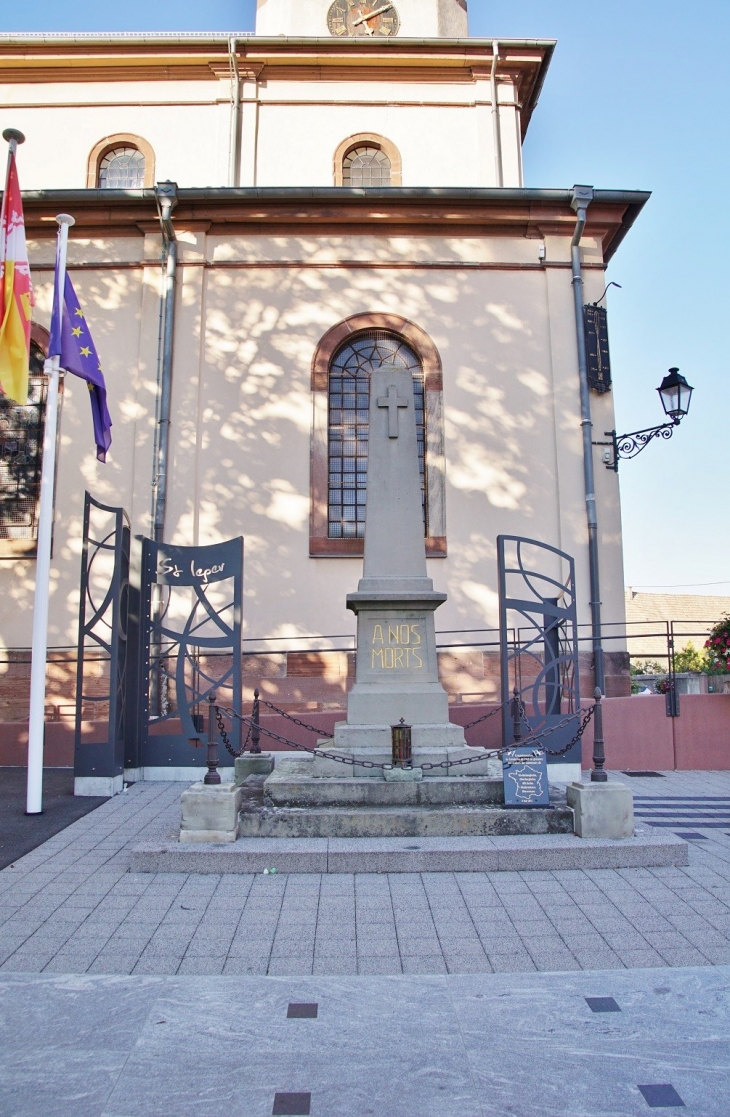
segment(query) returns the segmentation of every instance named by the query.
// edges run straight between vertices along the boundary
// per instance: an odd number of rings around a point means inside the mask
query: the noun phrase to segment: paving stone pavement
[[[730,773],[686,772],[629,781],[637,796],[679,798],[685,802],[676,829],[702,835],[690,843],[690,866],[674,868],[537,872],[227,876],[184,874],[135,874],[128,871],[130,845],[173,835],[178,824],[181,783],[137,784],[61,832],[0,873],[0,971],[26,973],[172,975],[351,975],[438,974],[708,966],[730,963],[730,827],[701,830],[702,817],[690,820],[685,805],[706,796],[730,800]]]
[[[274,1113],[319,1117],[605,1117],[642,1117],[651,1105],[680,1105],[687,1117],[727,1117],[730,1004],[730,967],[544,973],[417,976],[194,977],[0,974],[0,1113],[5,1117],[268,1117]]]

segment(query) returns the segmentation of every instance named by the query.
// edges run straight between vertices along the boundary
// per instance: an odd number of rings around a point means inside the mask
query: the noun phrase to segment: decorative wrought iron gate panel
[[[140,690],[137,701],[139,719],[140,765],[170,767],[205,766],[205,749],[191,749],[190,740],[202,735],[202,706],[211,692],[218,695],[219,702],[241,713],[243,538],[205,547],[179,547],[142,540]],[[239,747],[240,722],[234,718],[232,746]]]
[[[509,699],[516,686],[524,705],[527,724],[525,736],[531,731],[540,732],[568,719],[567,724],[543,738],[544,747],[552,751],[560,750],[571,740],[579,726],[580,704],[577,621],[575,593],[575,562],[570,555],[546,544],[525,537],[499,536],[497,540],[499,579],[501,680],[502,701]],[[564,756],[547,757],[549,763],[573,763],[581,761],[581,747],[578,741]],[[509,709],[503,710],[503,742],[507,746],[514,741],[513,724]],[[515,633],[511,641],[508,636],[508,622]]]
[[[129,518],[123,508],[104,505],[85,492],[81,568],[75,723],[75,777],[113,777],[122,775],[124,766],[126,688],[128,675],[128,606],[130,551],[130,529]],[[92,663],[100,664],[109,661],[108,686],[104,680],[103,669],[89,670]],[[94,727],[89,731],[84,729],[85,721]]]

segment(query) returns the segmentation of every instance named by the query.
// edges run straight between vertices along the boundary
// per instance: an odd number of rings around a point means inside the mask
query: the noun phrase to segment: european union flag
[[[65,292],[63,316],[61,312],[58,266],[57,260],[55,278],[54,297],[48,357],[59,357],[60,367],[86,381],[89,389],[95,440],[98,460],[104,462],[111,443],[111,420],[108,409],[105,381],[93,340],[69,275],[65,274]]]

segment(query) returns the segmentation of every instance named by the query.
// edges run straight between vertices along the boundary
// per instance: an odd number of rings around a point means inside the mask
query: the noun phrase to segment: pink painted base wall
[[[639,696],[628,698],[608,698],[603,701],[606,765],[607,769],[660,770],[730,770],[730,694],[680,696],[681,716],[673,719],[666,716],[664,696]],[[73,766],[74,737],[73,724],[69,722],[49,722],[46,728],[46,765],[51,766]],[[27,723],[0,723],[0,766],[25,765],[27,757]],[[497,714],[467,732],[468,744],[496,748],[501,744],[501,716]],[[265,715],[262,724],[294,741],[311,746],[315,743],[315,736],[298,728],[279,715]],[[302,720],[331,733],[335,722],[345,718],[344,710],[299,714]],[[452,706],[449,713],[453,721],[463,725],[495,707],[484,704]],[[592,768],[593,731],[591,723],[583,738],[583,768]],[[286,749],[262,735],[261,749]],[[93,738],[96,730],[92,723],[84,723],[85,731]]]
[[[640,696],[604,700],[604,731],[607,769],[660,770],[730,770],[730,694],[680,696],[680,718],[667,718],[664,696]],[[583,739],[583,768],[592,768],[593,733],[591,724]]]

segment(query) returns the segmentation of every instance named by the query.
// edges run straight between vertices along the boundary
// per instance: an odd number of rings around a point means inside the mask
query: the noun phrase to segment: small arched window
[[[113,148],[106,153],[101,160],[99,166],[98,186],[102,188],[117,189],[142,189],[145,184],[145,156],[139,149],[130,146]]]
[[[402,186],[402,167],[400,153],[393,143],[384,137],[369,133],[362,133],[348,137],[338,147],[334,156],[334,182],[336,186],[384,188]]]
[[[350,151],[346,156],[343,162],[343,185],[354,187],[387,187],[391,185],[391,163],[387,155],[379,148],[371,146],[358,146]]]

